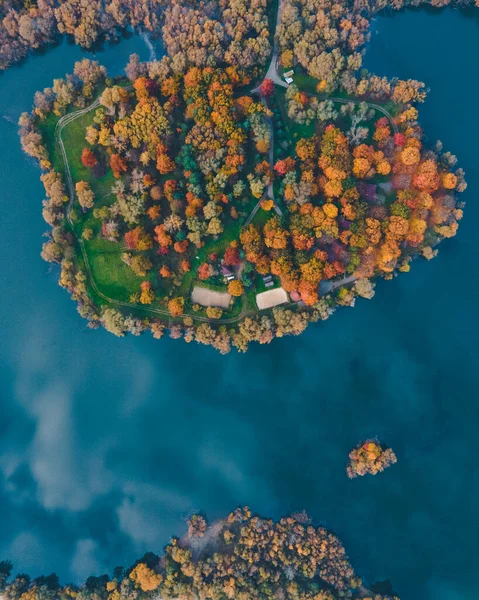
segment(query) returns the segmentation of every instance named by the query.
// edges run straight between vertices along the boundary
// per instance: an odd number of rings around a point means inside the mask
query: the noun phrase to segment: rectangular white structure
[[[256,302],[259,310],[263,310],[271,308],[288,302],[289,300],[287,292],[281,287],[263,292],[256,295]]]

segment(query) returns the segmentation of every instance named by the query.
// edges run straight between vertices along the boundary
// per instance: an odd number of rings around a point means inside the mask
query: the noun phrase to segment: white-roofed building
[[[256,295],[256,302],[259,310],[263,310],[271,308],[288,302],[289,300],[287,292],[281,287],[263,292]]]

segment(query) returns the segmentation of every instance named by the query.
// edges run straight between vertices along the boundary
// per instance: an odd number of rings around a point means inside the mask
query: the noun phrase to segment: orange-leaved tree
[[[147,592],[155,590],[160,584],[163,578],[162,575],[157,573],[151,569],[144,563],[139,563],[131,572],[129,576],[131,580],[137,584],[143,592]]]
[[[185,301],[183,297],[179,297],[175,298],[172,298],[168,303],[168,307],[169,311],[172,316],[180,316],[183,314],[184,310],[184,305]]]

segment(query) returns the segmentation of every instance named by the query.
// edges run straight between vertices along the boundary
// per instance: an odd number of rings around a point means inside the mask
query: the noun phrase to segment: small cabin
[[[273,286],[275,284],[271,275],[266,275],[268,276],[263,276],[263,280],[265,287],[267,287],[268,288]]]
[[[222,263],[221,268],[221,272],[222,274],[229,283],[231,281],[236,278],[235,277],[234,273],[229,269],[226,267],[224,263]]]

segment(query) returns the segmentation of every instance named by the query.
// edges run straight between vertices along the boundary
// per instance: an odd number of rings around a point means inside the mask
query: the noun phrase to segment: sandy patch
[[[215,307],[228,308],[231,300],[231,295],[226,292],[220,292],[199,286],[195,286],[192,292],[191,299],[194,304],[199,304],[206,307],[210,306]]]
[[[263,292],[256,295],[256,302],[259,310],[262,310],[274,307],[288,302],[288,295],[286,291],[281,287]]]

